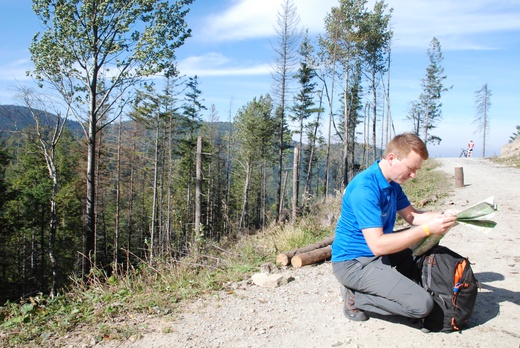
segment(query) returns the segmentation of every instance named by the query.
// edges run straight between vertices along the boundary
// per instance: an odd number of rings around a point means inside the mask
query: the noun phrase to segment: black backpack
[[[468,258],[462,256],[444,246],[437,245],[416,259],[416,281],[426,289],[433,297],[435,304],[433,309],[428,316],[424,318],[423,326],[430,331],[440,332],[459,331],[465,326],[473,311],[477,296],[479,284],[474,275]]]

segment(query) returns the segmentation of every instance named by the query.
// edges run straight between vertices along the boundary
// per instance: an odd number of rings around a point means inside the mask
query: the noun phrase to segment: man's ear
[[[394,160],[398,160],[397,155],[394,153],[389,153],[386,158],[386,159],[390,165],[392,165]]]

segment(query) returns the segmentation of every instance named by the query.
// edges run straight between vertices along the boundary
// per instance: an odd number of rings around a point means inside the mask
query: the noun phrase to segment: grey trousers
[[[406,251],[394,255],[370,258],[366,257],[348,261],[338,262],[333,262],[332,266],[334,275],[341,284],[354,292],[355,296],[355,306],[359,309],[384,315],[399,315],[411,318],[423,318],[433,309],[434,303],[432,296],[419,285],[410,279],[406,275],[410,276],[411,267],[413,267],[411,256]]]

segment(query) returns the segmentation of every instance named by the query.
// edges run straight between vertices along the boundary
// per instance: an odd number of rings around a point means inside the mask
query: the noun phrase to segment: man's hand
[[[425,224],[429,230],[431,234],[436,235],[443,235],[448,232],[450,228],[454,226],[457,218],[455,214],[446,212],[444,214],[440,214],[426,222]]]

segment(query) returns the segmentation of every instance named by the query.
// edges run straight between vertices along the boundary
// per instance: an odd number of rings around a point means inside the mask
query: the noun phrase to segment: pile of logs
[[[301,248],[295,249],[279,254],[276,258],[276,262],[284,266],[291,264],[293,267],[298,268],[307,265],[327,260],[331,258],[331,245],[335,237],[331,236],[318,242]]]
[[[311,264],[328,260],[331,258],[331,245],[334,239],[334,236],[330,236],[316,243],[300,248],[295,249],[279,254],[276,258],[276,262],[284,266],[291,265],[296,268]],[[434,203],[438,200],[438,196],[434,194],[418,202],[418,206],[422,207],[430,203]],[[406,227],[393,231],[398,232],[408,229],[410,227]]]

